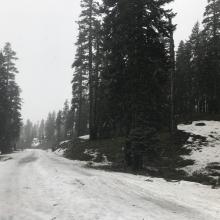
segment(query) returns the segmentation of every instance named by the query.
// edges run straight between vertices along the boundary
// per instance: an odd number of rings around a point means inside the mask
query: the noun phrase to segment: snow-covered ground
[[[64,156],[64,154],[67,148],[69,147],[67,146],[71,144],[71,140],[66,140],[64,141],[63,141],[59,143],[59,147],[54,151],[54,153],[60,156]]]
[[[90,135],[86,135],[78,137],[80,139],[85,140],[89,140],[90,139]]]
[[[71,142],[71,140],[67,140],[60,142],[59,146],[60,145],[61,146],[65,144],[67,144]]]
[[[96,150],[90,149],[86,149],[84,152],[84,154],[90,156],[92,158],[87,164],[91,167],[96,167],[107,166],[111,166],[112,164],[108,159],[106,155],[102,155],[102,161],[97,163],[98,162],[95,162],[97,158],[99,155],[98,151]]]
[[[26,150],[26,151],[9,155],[12,159],[5,161],[0,161],[0,220],[220,220],[220,189],[211,189],[211,187],[189,182],[167,182],[163,179],[151,178],[120,173],[108,172],[84,168],[85,162],[71,161],[53,153],[39,150]]]
[[[202,143],[201,141],[195,141],[191,136],[186,144],[185,147],[193,150],[190,156],[184,156],[185,159],[190,159],[195,161],[195,163],[196,164],[185,167],[184,170],[190,175],[196,172],[197,173],[205,173],[209,172],[207,166],[215,165],[215,166],[219,164],[219,169],[220,167],[220,122],[216,121],[196,121],[189,125],[183,125],[183,124],[178,126],[178,129],[190,133],[194,135],[198,135],[206,138],[206,141]],[[197,126],[195,125],[199,123],[203,123],[206,125],[204,126]]]
[[[65,150],[66,149],[59,148],[58,149],[54,151],[54,153],[60,156],[64,156]]]

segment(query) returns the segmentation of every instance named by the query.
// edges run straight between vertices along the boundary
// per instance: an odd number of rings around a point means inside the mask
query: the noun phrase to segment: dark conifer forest
[[[121,0],[115,1],[105,0],[101,5],[99,1],[91,0],[81,0],[82,10],[78,24],[79,28],[78,39],[76,43],[77,51],[73,65],[74,73],[72,84],[73,88],[72,111],[74,116],[76,135],[79,136],[87,134],[89,125],[90,140],[95,140],[122,137],[126,138],[125,151],[128,155],[127,164],[131,163],[129,157],[136,158],[137,161],[142,161],[144,153],[150,154],[159,134],[164,131],[168,131],[172,134],[176,133],[178,123],[192,120],[199,117],[219,114],[220,107],[219,96],[219,82],[220,16],[220,1],[209,0],[204,13],[204,19],[202,25],[196,23],[191,35],[187,41],[181,41],[175,56],[173,35],[176,28],[172,21],[176,13],[163,7],[173,1],[155,1],[137,0],[131,1]],[[142,162],[135,162],[138,169],[142,167]]]
[[[220,105],[219,97],[220,93],[220,65],[220,1],[209,0],[204,11],[204,18],[202,24],[196,22],[188,39],[180,42],[175,51],[174,38],[175,29],[179,27],[174,24],[173,19],[176,15],[172,9],[168,9],[172,0],[158,1],[136,0],[81,0],[81,12],[78,22],[78,36],[75,44],[76,50],[75,57],[72,64],[73,73],[72,84],[72,99],[70,103],[66,101],[62,110],[49,113],[47,119],[35,125],[28,121],[24,124],[21,134],[21,143],[28,147],[36,136],[44,148],[51,147],[55,149],[59,147],[59,143],[67,140],[75,142],[79,136],[89,135],[91,143],[104,140],[120,140],[116,144],[119,148],[123,148],[124,159],[126,166],[131,166],[136,170],[142,170],[144,160],[159,159],[165,150],[160,146],[161,138],[164,134],[169,135],[169,139],[175,141],[179,133],[176,126],[180,123],[192,121],[198,119],[215,119],[219,117]],[[16,89],[16,117],[15,132],[9,140],[13,142],[19,134],[20,118],[19,112],[20,106],[19,89],[13,84]],[[15,68],[13,63],[14,57],[13,52],[9,60],[13,67],[9,73],[7,68],[1,70],[14,80]],[[7,47],[2,54],[2,61],[7,55]],[[9,126],[5,120],[5,130]]]
[[[220,1],[211,0],[206,7],[202,24],[196,23],[189,38],[186,42],[182,41],[180,43],[177,51],[176,72],[176,114],[181,117],[191,117],[190,116],[202,113],[215,114],[219,114],[220,108],[220,104],[219,100],[220,90],[219,86],[220,84],[220,66],[219,68],[220,60]]]
[[[21,130],[21,106],[20,89],[16,82],[16,75],[18,71],[16,67],[16,54],[8,42],[0,53],[1,75],[1,81],[0,138],[1,153],[6,153],[12,151],[21,136],[19,145],[26,147],[31,145],[35,137],[44,148],[50,147],[57,148],[60,142],[67,140],[77,140],[77,137],[90,134],[90,141],[117,139],[122,137],[125,161],[128,166],[132,165],[137,170],[142,169],[145,153],[150,159],[155,156],[155,151],[161,151],[155,148],[162,132],[170,133],[174,140],[177,132],[177,123],[191,121],[200,117],[206,117],[213,118],[218,117],[220,109],[219,95],[220,91],[220,75],[219,71],[220,49],[220,1],[209,0],[204,12],[204,18],[202,24],[196,22],[188,39],[180,42],[175,53],[174,34],[177,27],[173,22],[176,13],[167,7],[171,1],[121,0],[116,1],[106,0],[102,2],[97,0],[81,0],[81,12],[78,22],[78,34],[75,57],[72,64],[72,68],[74,72],[72,80],[72,98],[71,103],[65,102],[62,110],[49,113],[47,118],[38,123],[34,124],[29,120],[23,123]]]

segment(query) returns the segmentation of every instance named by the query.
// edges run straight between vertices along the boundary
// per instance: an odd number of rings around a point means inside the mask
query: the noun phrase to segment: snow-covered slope
[[[190,175],[197,173],[211,173],[209,174],[215,173],[215,174],[217,178],[217,174],[219,170],[219,177],[220,175],[220,122],[216,121],[196,121],[189,125],[179,125],[178,128],[179,129],[192,134],[193,135],[198,135],[206,138],[206,140],[204,141],[195,140],[193,136],[189,138],[188,143],[184,146],[192,150],[191,155],[187,156],[184,156],[185,159],[190,159],[195,161],[195,163],[196,164],[185,167],[184,170]],[[203,124],[203,126],[198,126],[197,127],[198,123]]]
[[[58,156],[51,152],[47,152],[39,150],[29,150],[19,153],[11,154],[12,159],[7,161],[0,162],[0,220],[6,220],[10,219],[17,220],[103,220],[220,220],[220,189],[211,189],[211,187],[189,182],[167,182],[163,179],[151,178],[120,173],[114,173],[84,168],[85,162],[72,161]]]
[[[54,152],[56,155],[63,156],[65,152],[65,149],[59,148],[54,151]]]
[[[54,151],[54,153],[60,156],[64,156],[64,154],[66,150],[71,143],[71,140],[67,140],[63,141],[59,143],[59,147]]]

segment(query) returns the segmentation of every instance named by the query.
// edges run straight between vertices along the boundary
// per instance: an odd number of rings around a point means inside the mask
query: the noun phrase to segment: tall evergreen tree
[[[0,71],[1,79],[1,85],[2,95],[1,99],[2,99],[1,113],[3,117],[1,133],[2,133],[0,138],[1,140],[0,147],[1,145],[1,152],[4,153],[10,152],[15,145],[19,137],[20,130],[21,124],[21,116],[20,112],[21,108],[20,89],[16,82],[15,78],[18,71],[15,64],[16,59],[16,54],[11,48],[10,43],[6,43],[2,53],[1,53],[0,57],[1,73]]]
[[[110,90],[111,108],[113,117],[118,117],[112,120],[121,124],[129,122],[129,125],[125,126],[129,129],[135,126],[139,112],[144,112],[154,120],[157,118],[152,115],[157,114],[155,110],[158,109],[157,102],[160,106],[166,99],[164,91],[167,79],[168,59],[167,55],[168,51],[165,50],[164,39],[169,37],[169,33],[168,12],[162,8],[166,1],[153,1],[149,2],[143,1],[128,1],[105,1],[106,10],[105,27],[105,47],[107,55],[106,68],[103,73],[103,77],[107,84],[107,88]]]
[[[53,146],[55,143],[56,142],[55,137],[56,120],[56,113],[54,112],[50,113],[49,112],[45,125],[45,132],[46,138],[48,145],[48,147],[53,147]]]
[[[59,143],[62,139],[62,127],[63,123],[62,118],[62,111],[60,111],[57,113],[56,122],[56,142]]]
[[[97,135],[96,122],[96,108],[97,104],[96,100],[97,96],[96,94],[98,77],[97,69],[98,69],[97,59],[99,51],[99,39],[96,35],[100,32],[96,30],[100,29],[99,12],[99,5],[98,1],[94,0],[81,0],[81,6],[82,10],[78,24],[79,24],[79,35],[77,44],[78,48],[73,68],[75,68],[75,75],[73,81],[73,104],[77,103],[78,107],[77,112],[77,126],[78,134],[81,134],[84,126],[82,120],[84,116],[82,116],[84,100],[86,104],[86,102],[83,96],[84,88],[83,82],[87,79],[88,83],[87,91],[88,97],[87,101],[89,104],[89,131],[91,139],[95,139]]]
[[[86,65],[86,55],[85,46],[83,46],[84,37],[85,37],[81,30],[80,25],[79,28],[79,35],[77,43],[76,42],[77,50],[75,60],[72,66],[75,70],[72,82],[72,111],[75,115],[75,124],[77,135],[78,136],[79,136],[83,135],[86,130],[89,115],[87,111],[88,109],[88,77],[86,69],[87,69]]]
[[[170,29],[174,28],[169,24],[169,18],[173,16],[172,12],[164,9],[164,5],[170,1],[120,0],[116,1],[104,0],[106,16],[104,23],[104,32],[105,36],[104,47],[106,55],[106,61],[104,70],[102,75],[104,86],[104,91],[107,93],[108,107],[112,111],[107,113],[103,126],[110,126],[110,137],[114,133],[116,136],[129,134],[133,137],[137,137],[137,131],[143,131],[138,134],[140,141],[145,134],[146,129],[155,130],[161,127],[164,121],[165,115],[167,116],[167,110],[168,84],[170,63],[169,52],[166,48],[165,41],[170,38]],[[139,147],[134,147],[134,151],[140,156],[147,147],[140,143]]]
[[[6,85],[7,79],[7,74],[5,66],[5,60],[4,56],[0,51],[0,151],[2,152],[6,151],[5,147],[6,143],[6,134],[7,130],[6,129],[6,123],[8,107],[9,103],[8,104],[7,89],[7,83]]]

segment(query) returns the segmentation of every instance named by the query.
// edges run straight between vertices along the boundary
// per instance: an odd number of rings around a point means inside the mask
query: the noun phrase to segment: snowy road
[[[72,161],[66,159],[58,156],[52,153],[39,150],[29,150],[22,152],[10,155],[12,159],[5,161],[0,161],[0,220],[108,220],[195,220],[220,220],[220,190],[194,183],[185,182],[173,183],[160,179],[156,179],[119,173],[112,173],[84,168],[82,162]]]

